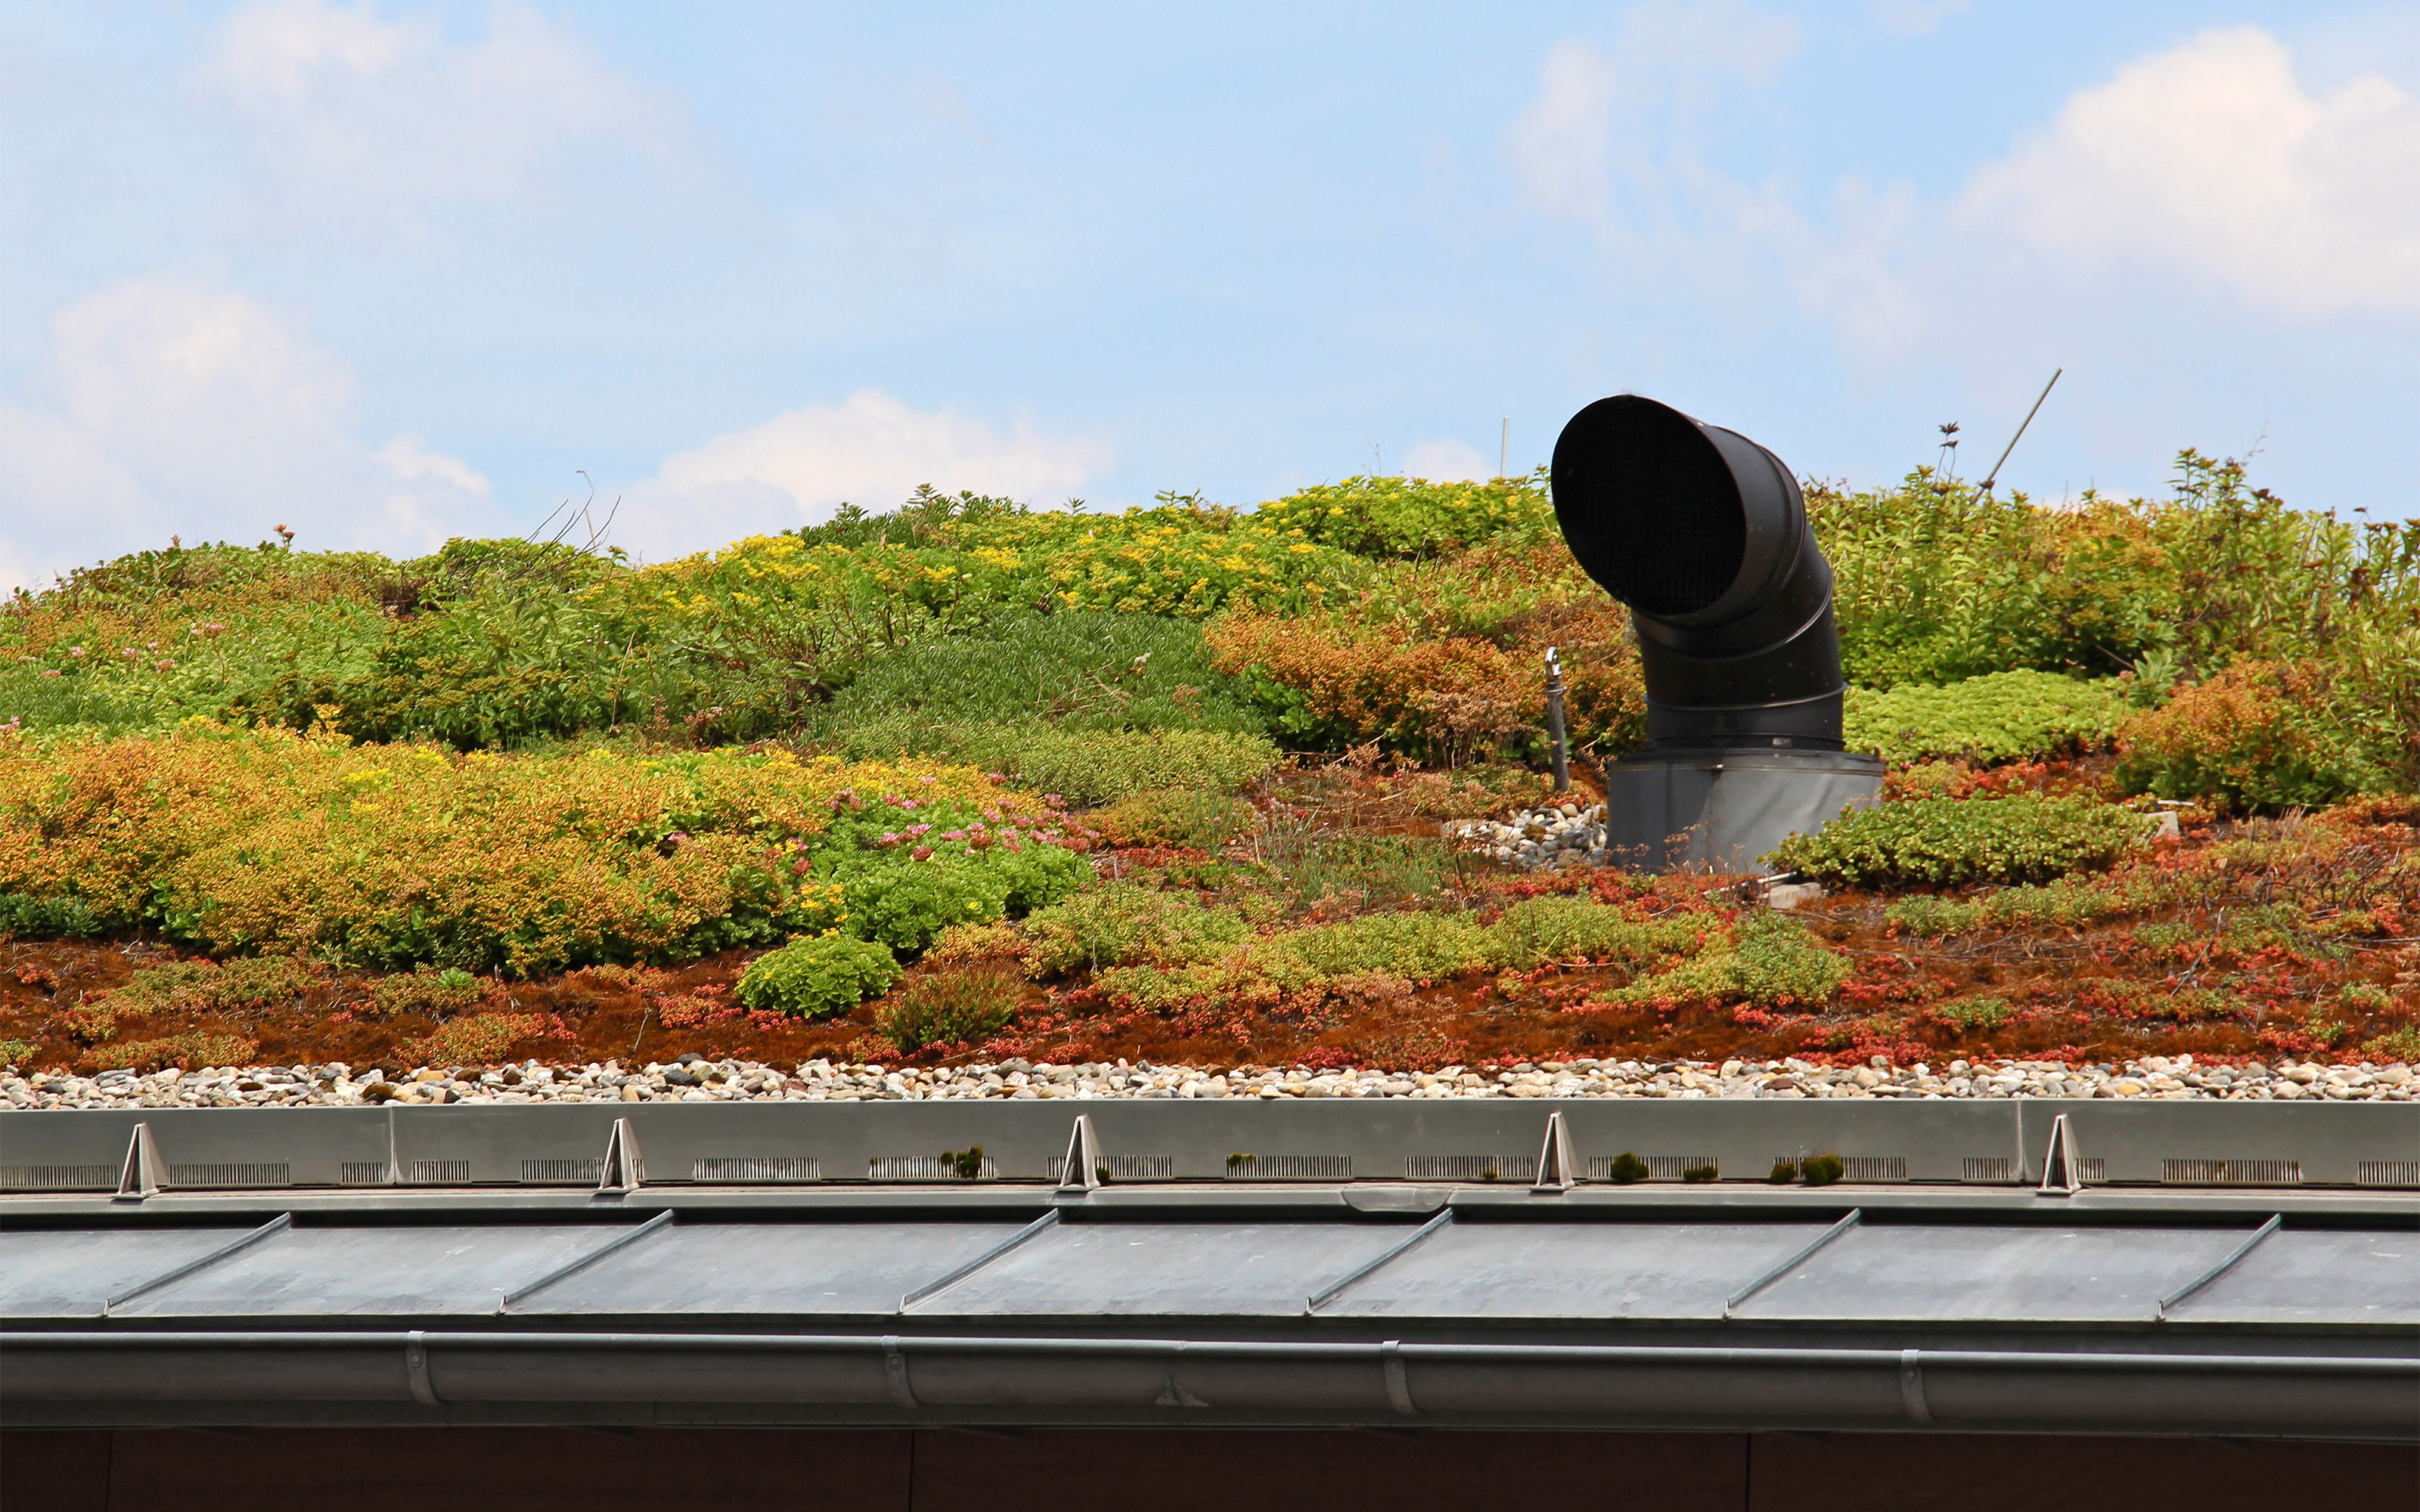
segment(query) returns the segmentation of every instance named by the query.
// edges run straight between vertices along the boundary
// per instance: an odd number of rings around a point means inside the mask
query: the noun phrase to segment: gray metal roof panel
[[[1736,1316],[1761,1319],[1958,1320],[2148,1320],[2156,1316],[2157,1301],[2216,1264],[2251,1234],[2250,1228],[2102,1227],[1886,1224],[1854,1227],[1736,1307]]]
[[[923,1314],[1185,1316],[1303,1314],[1308,1301],[1401,1242],[1410,1231],[1403,1225],[1368,1222],[1281,1223],[1177,1223],[1125,1220],[1063,1224],[1046,1231],[962,1280],[916,1304],[912,1311]]]
[[[504,1297],[620,1235],[622,1226],[573,1226],[335,1227],[290,1228],[116,1309],[125,1318],[218,1315],[223,1317],[492,1314]]]
[[[2420,1325],[2420,1235],[2408,1230],[2286,1231],[2272,1234],[2224,1274],[2168,1309],[2170,1319],[2199,1323],[2231,1322]]]
[[[243,1236],[252,1226],[230,1227],[152,1229],[89,1229],[0,1232],[0,1316],[18,1318],[99,1315],[107,1300],[202,1257]]]
[[[509,1309],[517,1315],[889,1313],[897,1308],[904,1294],[970,1263],[1023,1227],[1009,1219],[998,1222],[843,1222],[675,1225],[543,1290]]]
[[[1823,1223],[1481,1223],[1460,1224],[1439,1231],[1352,1286],[1320,1309],[1323,1316],[1520,1318],[1719,1318],[1730,1294],[1824,1230]]]

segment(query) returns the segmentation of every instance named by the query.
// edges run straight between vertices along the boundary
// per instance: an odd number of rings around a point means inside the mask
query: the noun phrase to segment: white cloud
[[[1996,403],[2020,403],[2053,364],[2129,371],[2148,344],[2171,345],[2174,324],[2208,319],[2212,287],[2288,316],[2420,315],[2420,99],[2373,73],[2316,94],[2301,87],[2286,47],[2255,28],[2214,32],[2139,59],[2067,100],[2055,117],[1942,199],[1903,184],[1838,179],[1812,202],[1786,192],[1787,178],[1756,179],[1727,172],[1700,143],[1704,127],[1756,109],[1755,89],[1791,58],[1797,36],[1790,23],[1731,10],[1727,25],[1746,39],[1736,55],[1659,84],[1657,70],[1702,38],[1711,9],[1635,12],[1610,51],[1565,41],[1544,59],[1538,94],[1507,137],[1515,177],[1541,209],[1586,224],[1625,284],[1670,292],[1692,285],[1735,319],[1769,319],[1776,290],[1830,328],[1853,367],[1871,378],[1958,350],[1951,362]],[[1875,19],[1911,23],[1914,9],[1883,8]]]
[[[2420,313],[2420,98],[2374,74],[2360,75],[2321,98],[2302,89],[2286,48],[2263,31],[2249,27],[2213,32],[2124,68],[2111,81],[2071,96],[2049,130],[1974,176],[1961,207],[1962,220],[1978,232],[2007,234],[2089,267],[2121,263],[2196,271],[2271,307],[2302,314]]]
[[[1936,29],[1945,19],[1968,12],[1971,8],[1970,0],[1869,0],[1865,8],[1868,15],[1880,28],[1893,36],[1907,38],[1927,35]]]
[[[135,475],[157,481],[182,479],[181,489],[231,503],[256,489],[263,477],[318,475],[341,445],[339,424],[353,401],[351,376],[339,361],[315,347],[269,309],[242,294],[169,275],[133,279],[85,296],[53,317],[51,382],[60,413]]]
[[[464,506],[485,506],[491,499],[489,481],[459,459],[429,451],[419,437],[408,434],[397,437],[373,454],[380,501],[388,521],[387,538],[433,545],[459,532]]]
[[[920,411],[879,391],[861,390],[838,406],[806,406],[668,457],[654,479],[636,489],[615,521],[614,539],[660,559],[713,548],[743,534],[792,528],[826,519],[845,501],[870,509],[890,508],[924,483],[949,494],[964,489],[1038,501],[1073,492],[1110,465],[1111,448],[1097,440],[1047,437],[1021,420],[1004,437],[981,421],[948,411]]]
[[[1932,325],[1925,285],[1910,277],[1908,265],[1939,254],[1938,206],[1921,204],[1909,185],[1896,183],[1878,190],[1854,179],[1836,186],[1823,224],[1792,220],[1780,243],[1792,250],[1783,266],[1783,275],[1805,307],[1827,317],[1854,350],[1905,353]]]
[[[1466,481],[1485,481],[1497,475],[1494,462],[1475,448],[1454,440],[1420,440],[1411,448],[1404,465],[1405,475],[1434,482]]]
[[[1802,36],[1796,22],[1730,0],[1638,5],[1625,13],[1609,52],[1585,39],[1567,39],[1551,47],[1541,69],[1539,93],[1508,132],[1506,147],[1517,178],[1541,208],[1615,235],[1621,222],[1639,219],[1668,204],[1673,192],[1703,177],[1698,139],[1716,105],[1769,84],[1800,48]]]
[[[660,151],[674,113],[659,98],[612,69],[594,48],[532,8],[502,4],[489,12],[486,35],[466,44],[451,43],[432,18],[386,21],[369,0],[345,7],[321,0],[252,0],[222,22],[206,80],[255,124],[261,152],[323,194],[391,208],[393,201],[434,193],[500,199],[521,192],[575,144],[597,139]]]
[[[1513,125],[1509,145],[1515,170],[1527,189],[1544,208],[1578,219],[1594,220],[1603,214],[1608,188],[1607,164],[1617,85],[1614,69],[1592,43],[1575,39],[1555,44],[1542,68],[1538,98]]]
[[[488,482],[464,464],[403,437],[373,455],[349,434],[354,385],[349,370],[276,313],[241,293],[170,273],[115,284],[73,302],[52,317],[47,368],[23,395],[0,398],[0,565],[15,576],[0,591],[118,552],[166,544],[168,537],[262,540],[278,522],[293,526],[306,547],[371,547],[414,552],[489,522]]]

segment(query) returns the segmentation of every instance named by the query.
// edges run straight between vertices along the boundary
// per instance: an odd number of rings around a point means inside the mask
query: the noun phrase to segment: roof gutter
[[[0,1332],[0,1414],[14,1423],[120,1422],[161,1408],[186,1418],[209,1416],[209,1404],[247,1404],[244,1421],[312,1421],[328,1403],[362,1404],[384,1421],[449,1421],[462,1408],[478,1421],[554,1420],[567,1404],[752,1404],[773,1412],[768,1421],[1128,1423],[1281,1421],[1302,1427],[1396,1424],[2031,1431],[2420,1441],[2420,1359],[1975,1350],[841,1335],[383,1332]]]

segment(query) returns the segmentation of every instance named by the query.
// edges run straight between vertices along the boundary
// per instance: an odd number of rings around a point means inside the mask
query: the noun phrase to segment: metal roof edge
[[[1281,1412],[1297,1427],[1363,1418],[1409,1426],[1442,1412],[1450,1421],[1592,1424],[1646,1419],[1699,1427],[1818,1423],[1905,1430],[2198,1431],[2420,1443],[2420,1358],[2082,1352],[2064,1350],[1696,1347],[1011,1336],[583,1335],[393,1331],[0,1334],[0,1398],[12,1417],[30,1406],[56,1420],[215,1402],[256,1403],[266,1384],[292,1398],[289,1414],[330,1401],[372,1404],[394,1421],[443,1421],[446,1409],[473,1404],[528,1412],[568,1398],[707,1405],[725,1423],[741,1403],[897,1412],[906,1421],[990,1409],[1022,1420],[1158,1412],[1169,1422],[1221,1422],[1221,1412]]]

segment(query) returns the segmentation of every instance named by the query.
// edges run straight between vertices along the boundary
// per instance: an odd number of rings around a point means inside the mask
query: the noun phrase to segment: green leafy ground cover
[[[230,1044],[484,1050],[640,1038],[950,1055],[983,1044],[1429,1060],[1591,1044],[1843,1053],[1971,1042],[2050,1050],[2153,1032],[2223,1050],[2401,1042],[2420,988],[2408,795],[2420,784],[2420,524],[2358,526],[2289,508],[2229,464],[2184,454],[2171,498],[2048,509],[1917,472],[1888,489],[1809,486],[1809,510],[1838,578],[1850,743],[1890,761],[1892,799],[1776,856],[1843,893],[1803,923],[1743,911],[1722,879],[1512,876],[1437,841],[1437,821],[1497,811],[1541,792],[1540,658],[1560,648],[1582,771],[1642,737],[1642,693],[1624,616],[1569,561],[1540,477],[1471,485],[1354,478],[1238,512],[1185,496],[1110,515],[937,495],[659,565],[525,541],[460,541],[412,562],[271,545],[174,547],[100,563],[0,614],[0,1033],[21,1059],[175,1058]],[[2083,939],[2098,964],[2084,973],[2041,964]],[[2156,799],[2186,820],[2176,841],[2150,841]]]

